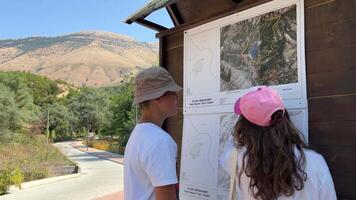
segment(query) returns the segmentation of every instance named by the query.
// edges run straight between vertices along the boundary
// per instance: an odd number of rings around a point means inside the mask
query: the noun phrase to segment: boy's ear
[[[153,100],[155,103],[161,103],[161,101],[160,97],[157,98]]]

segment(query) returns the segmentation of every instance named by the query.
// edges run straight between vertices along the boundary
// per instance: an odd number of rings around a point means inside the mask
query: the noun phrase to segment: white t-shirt
[[[177,183],[176,168],[176,164],[177,146],[171,136],[159,127],[152,123],[144,123],[140,124],[137,124],[132,133],[126,146],[124,158],[124,192],[125,200],[155,200],[154,187],[175,184]]]
[[[304,188],[300,191],[295,190],[294,195],[289,197],[283,196],[277,199],[280,200],[335,200],[337,199],[333,182],[330,172],[326,163],[323,157],[319,154],[314,151],[310,150],[304,149],[306,160],[306,167],[305,171],[307,174],[307,179],[304,183]],[[238,184],[238,176],[236,179],[236,187],[237,199],[242,200],[254,200],[253,195],[249,191],[249,186],[250,178],[243,173],[241,176],[241,185]],[[231,169],[231,161],[232,151],[234,147],[230,144],[220,159],[220,164],[223,169],[230,175]],[[243,155],[246,150],[244,147],[238,149],[238,163],[237,170],[241,167]]]

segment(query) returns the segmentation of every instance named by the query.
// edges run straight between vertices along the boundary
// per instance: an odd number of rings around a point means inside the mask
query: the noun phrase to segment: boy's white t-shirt
[[[300,191],[295,191],[293,196],[288,197],[284,196],[279,197],[278,200],[335,200],[337,199],[335,190],[332,178],[330,172],[326,163],[323,157],[319,154],[312,150],[304,149],[306,160],[306,167],[305,171],[307,174],[307,179],[304,183],[304,188]],[[255,199],[249,191],[249,186],[250,178],[243,173],[241,176],[241,185],[239,185],[238,176],[236,179],[237,186],[236,187],[237,199],[242,200],[253,200]],[[234,147],[231,143],[225,150],[221,158],[219,163],[222,168],[230,175],[231,161],[232,151]],[[245,147],[238,148],[238,153],[237,169],[238,171],[241,167],[244,152],[246,151]]]
[[[141,124],[137,124],[131,134],[125,149],[124,162],[124,192],[125,200],[155,200],[154,187],[175,184],[177,183],[176,166],[177,145],[176,144],[169,134],[153,123],[143,123]]]

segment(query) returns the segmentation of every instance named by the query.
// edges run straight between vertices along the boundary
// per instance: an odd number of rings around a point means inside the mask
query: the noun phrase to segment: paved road
[[[69,142],[68,142],[54,144],[69,158],[79,164],[81,168],[81,176],[78,177],[38,186],[18,191],[12,194],[5,195],[0,197],[0,200],[54,200],[90,200],[94,199],[123,190],[123,166],[119,164],[86,153],[72,147]]]

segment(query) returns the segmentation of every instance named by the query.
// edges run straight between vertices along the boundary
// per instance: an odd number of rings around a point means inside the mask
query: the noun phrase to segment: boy
[[[165,119],[176,115],[177,111],[177,101],[178,103],[177,93],[183,89],[176,84],[170,74],[163,67],[153,67],[142,71],[135,77],[135,91],[134,104],[138,104],[142,112],[139,125],[137,124],[131,134],[125,150],[124,163],[124,190],[125,200],[176,200],[176,195],[175,184],[177,183],[176,168],[176,163],[177,145],[167,132],[164,131],[161,127]]]

